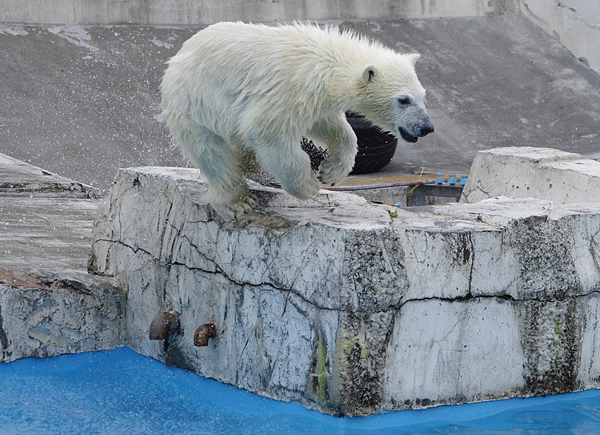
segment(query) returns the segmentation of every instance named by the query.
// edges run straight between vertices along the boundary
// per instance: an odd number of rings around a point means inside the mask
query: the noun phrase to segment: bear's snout
[[[434,128],[433,123],[429,120],[421,126],[420,131],[420,135],[419,133],[418,137],[423,137],[429,134],[430,133],[434,132]]]
[[[423,137],[434,131],[434,127],[431,120],[428,115],[427,118],[423,120],[418,124],[414,124],[408,129],[399,126],[397,130],[400,134],[403,140],[409,143],[414,143],[418,141],[418,139]]]

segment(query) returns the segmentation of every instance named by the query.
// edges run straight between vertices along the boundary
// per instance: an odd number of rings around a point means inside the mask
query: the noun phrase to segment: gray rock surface
[[[461,201],[471,203],[499,196],[507,196],[519,198],[537,198],[550,200],[558,204],[586,202],[600,202],[600,162],[588,158],[584,159],[578,154],[565,152],[557,149],[526,147],[505,147],[479,152],[474,160],[468,180],[463,190]]]
[[[548,200],[499,198],[472,204],[458,204],[411,210],[372,205],[358,196],[324,191],[312,201],[301,202],[276,189],[252,186],[260,201],[259,207],[239,221],[221,222],[207,202],[206,187],[197,170],[147,167],[121,170],[94,228],[92,269],[97,273],[117,277],[127,289],[127,342],[136,352],[278,400],[296,401],[325,413],[352,415],[510,397],[551,394],[599,387],[600,366],[592,346],[598,341],[597,311],[600,282],[599,255],[600,203],[555,204]],[[180,330],[164,341],[149,341],[148,328],[155,315],[172,309],[180,314]],[[194,347],[192,338],[198,326],[214,322],[218,335],[205,347]]]
[[[108,280],[77,274],[69,275],[64,273],[57,276],[46,274],[40,277],[31,275],[17,275],[17,278],[28,277],[27,283],[16,285],[14,281],[0,284],[0,362],[10,362],[18,359],[34,357],[41,358],[73,353],[111,349],[123,345],[124,332],[123,327],[124,294]],[[0,269],[0,283],[7,275],[7,269]],[[8,276],[15,278],[14,272]]]
[[[97,212],[99,190],[0,154],[0,363],[28,357],[48,357],[61,354],[108,349],[123,345],[125,296],[114,279],[86,274],[92,238],[92,226]]]

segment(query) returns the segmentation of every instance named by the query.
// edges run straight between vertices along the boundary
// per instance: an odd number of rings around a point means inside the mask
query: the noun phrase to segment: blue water
[[[176,369],[167,367],[153,360],[136,354],[126,347],[110,351],[66,356],[47,359],[28,359],[0,365],[0,434],[219,434],[275,434],[279,435],[312,434],[344,435],[377,434],[600,434],[600,394],[598,390],[543,398],[515,399],[475,404],[442,407],[426,410],[397,412],[368,417],[339,419],[308,410],[297,404],[277,402]]]

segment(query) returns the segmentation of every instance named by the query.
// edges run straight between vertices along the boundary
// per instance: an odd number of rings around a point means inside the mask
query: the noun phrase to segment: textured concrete
[[[90,278],[81,274],[69,274],[64,272],[56,275],[46,273],[42,276],[10,274],[11,280],[8,285],[0,284],[0,362],[10,362],[17,359],[34,357],[41,358],[74,353],[112,349],[123,345],[123,324],[124,294],[107,279]],[[14,276],[18,278],[26,276],[29,281],[24,285],[15,285]],[[0,282],[8,276],[6,270],[0,270]]]
[[[471,173],[463,190],[461,201],[471,203],[494,197],[503,196],[518,198],[537,198],[550,200],[557,204],[588,202],[600,203],[600,162],[590,159],[582,159],[580,155],[553,149],[525,147],[508,147],[479,152],[472,165]]]
[[[488,18],[474,18],[347,21],[340,24],[401,51],[416,51],[423,54],[417,65],[417,72],[428,93],[428,107],[437,131],[412,145],[400,145],[392,162],[380,175],[384,176],[414,173],[468,171],[477,151],[504,146],[548,146],[585,155],[600,152],[600,142],[597,129],[600,118],[600,77],[578,60],[558,42],[520,15],[505,15]],[[199,27],[168,28],[129,26],[42,26],[2,25],[0,35],[0,90],[5,102],[0,108],[0,151],[48,170],[108,191],[119,167],[144,166],[186,166],[180,151],[172,146],[160,117],[158,86],[167,61]]]
[[[560,204],[544,199],[495,198],[472,204],[459,204],[412,209],[397,209],[369,204],[358,196],[324,191],[309,202],[299,202],[280,190],[252,186],[260,199],[259,207],[239,221],[221,222],[208,204],[206,186],[195,169],[145,168],[122,170],[100,212],[94,233],[92,269],[98,273],[116,277],[128,288],[127,342],[136,352],[278,400],[296,401],[323,412],[352,415],[501,398],[551,394],[600,387],[600,366],[593,348],[600,332],[596,321],[600,286],[599,246],[600,202]],[[149,325],[156,315],[172,309],[180,314],[180,329],[164,341],[149,340]],[[214,322],[218,335],[205,347],[194,347],[192,338],[198,326]]]
[[[99,190],[63,177],[4,155],[0,154],[0,254],[0,267],[21,271],[35,269],[85,271],[91,242],[91,230],[96,214],[98,204]]]
[[[581,62],[600,73],[600,53],[596,42],[600,39],[600,3],[586,0],[567,0],[563,1],[545,0],[519,0],[518,5],[520,10],[524,15],[571,51]]]
[[[5,103],[0,110],[0,151],[18,159],[104,190],[108,189],[119,167],[143,164],[162,165],[183,165],[184,161],[179,151],[171,148],[167,132],[156,117],[160,113],[158,87],[164,68],[164,62],[174,54],[176,40],[180,44],[194,32],[190,29],[141,29],[136,27],[76,28],[60,26],[13,27],[14,31],[0,33],[0,89],[5,96]]]
[[[124,334],[122,319],[126,296],[113,279],[86,274],[92,238],[92,226],[97,212],[99,190],[0,154],[0,363],[28,357],[48,357],[61,354],[109,349],[122,345]]]
[[[18,160],[4,154],[0,154],[0,192],[5,194],[42,193],[50,193],[63,194],[72,198],[92,199],[101,197],[100,190],[76,181],[58,175]]]
[[[56,0],[34,3],[15,0],[4,0],[0,12],[0,21],[28,23],[95,24],[186,25],[208,24],[220,21],[235,21],[240,20],[256,22],[275,21],[378,18],[383,19],[402,17],[414,18],[435,17],[490,16],[516,11],[516,0],[453,0],[424,2],[420,0],[405,0],[401,1],[387,0],[340,1],[320,0],[206,0],[201,2],[186,0],[151,1],[145,0]]]

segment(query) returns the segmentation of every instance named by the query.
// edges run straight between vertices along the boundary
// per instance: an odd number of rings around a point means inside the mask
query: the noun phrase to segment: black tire
[[[397,138],[391,134],[373,125],[363,117],[351,116],[347,116],[347,120],[353,129],[357,137],[358,143],[358,150],[353,170],[351,172],[352,175],[371,173],[378,171],[382,169],[389,164],[393,157],[397,146]]]
[[[309,156],[311,163],[311,168],[314,172],[318,171],[321,161],[325,159],[328,155],[327,151],[317,146],[310,140],[305,137],[302,137],[301,147]]]

